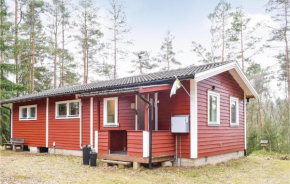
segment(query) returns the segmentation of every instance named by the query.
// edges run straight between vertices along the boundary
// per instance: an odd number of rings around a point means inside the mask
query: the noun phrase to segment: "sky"
[[[127,19],[127,25],[131,28],[131,32],[126,36],[129,40],[133,40],[134,44],[130,46],[125,46],[127,50],[134,52],[143,50],[151,52],[154,57],[159,51],[166,32],[170,30],[172,35],[176,37],[173,42],[173,50],[178,53],[176,57],[178,61],[182,63],[181,68],[192,64],[199,65],[197,56],[191,51],[192,47],[192,41],[199,43],[206,48],[210,49],[210,22],[207,17],[213,10],[220,0],[209,0],[203,1],[199,0],[123,0],[125,14]],[[275,26],[275,23],[271,20],[271,16],[265,12],[267,0],[228,0],[227,2],[231,3],[233,9],[242,5],[245,13],[252,19],[253,24],[262,21],[268,26]],[[109,25],[107,20],[109,4],[108,0],[93,0],[99,9],[101,27],[104,34],[104,40],[110,38],[113,34],[105,27]],[[264,52],[251,58],[265,67],[270,66],[276,73],[279,68],[278,61],[273,57],[278,51],[269,49]],[[131,75],[128,71],[132,70],[131,66],[132,55],[124,60],[118,62],[118,77],[125,77]],[[263,38],[263,45],[269,37],[269,29],[263,28],[256,31],[256,35]],[[76,43],[73,43],[68,46],[70,51],[75,53],[79,50]],[[83,70],[80,64],[77,69],[81,76]],[[82,63],[81,55],[75,57],[76,60]],[[95,74],[90,73],[89,75],[94,76],[94,80],[99,78]],[[77,5],[78,0],[72,0],[73,5]],[[8,1],[11,7],[13,7],[13,1]],[[111,64],[114,63],[110,60]]]
[[[200,1],[194,0],[160,0],[156,1],[150,0],[123,0],[124,4],[128,27],[131,27],[131,32],[127,35],[128,39],[134,40],[134,45],[127,48],[131,51],[136,52],[142,50],[150,51],[154,55],[156,55],[160,49],[161,44],[164,38],[166,31],[170,30],[172,35],[176,37],[173,42],[173,48],[177,53],[178,51],[177,58],[182,64],[182,66],[188,66],[193,64],[198,65],[197,58],[195,54],[189,50],[192,50],[191,43],[193,40],[208,48],[210,47],[210,22],[207,17],[212,12],[219,1],[215,0]],[[272,23],[269,15],[265,13],[265,6],[268,1],[262,0],[232,0],[228,3],[231,3],[233,9],[241,5],[243,6],[245,12],[252,18],[253,22],[263,21]],[[266,54],[258,55],[253,59],[264,66],[274,66],[277,62],[272,56],[272,52],[266,52]],[[120,61],[118,69],[119,77],[130,75],[127,71],[127,68],[121,66],[128,66],[131,59],[129,58],[124,61]],[[101,9],[100,13],[104,19],[106,16],[106,9],[109,5],[107,0],[99,0],[95,2]],[[268,30],[259,30],[256,34],[264,37],[265,41],[267,39],[269,34]],[[105,36],[111,34],[104,29]]]

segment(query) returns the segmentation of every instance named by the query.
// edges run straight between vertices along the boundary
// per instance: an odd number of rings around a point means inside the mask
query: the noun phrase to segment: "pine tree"
[[[228,20],[229,20],[230,14],[231,4],[223,0],[221,0],[215,8],[214,12],[210,14],[209,15],[208,17],[211,22],[212,45],[212,49],[213,51],[217,48],[221,47],[221,61],[224,61],[225,59],[225,50],[228,45],[227,40],[227,31],[229,23]]]
[[[54,71],[54,88],[57,88],[57,59],[59,55],[59,32],[61,31],[59,31],[61,23],[61,1],[59,0],[52,0],[52,2],[51,4],[47,4],[47,8],[49,15],[49,22],[48,27],[53,36],[51,39],[52,52],[54,63],[53,61]]]
[[[132,44],[132,42],[125,39],[124,36],[130,32],[130,28],[127,27],[126,22],[126,17],[123,4],[118,0],[109,0],[110,4],[110,7],[108,11],[109,15],[109,21],[111,25],[110,24],[109,30],[113,32],[113,38],[109,40],[113,45],[114,68],[114,79],[118,78],[117,77],[117,67],[118,61],[123,59],[127,56],[128,52],[124,49],[121,48],[121,45]]]
[[[98,10],[95,6],[91,0],[81,0],[79,3],[79,9],[78,20],[76,23],[77,28],[78,26],[79,32],[80,34],[76,35],[75,37],[82,49],[84,73],[83,78],[84,79],[83,83],[86,84],[88,83],[89,66],[91,65],[92,66],[97,64],[96,62],[94,63],[93,57],[96,52],[103,48],[103,44],[101,44],[99,39],[103,36],[103,34],[100,29],[100,25],[98,22]]]
[[[255,36],[255,31],[261,27],[261,23],[256,24],[254,27],[250,27],[251,23],[251,18],[248,17],[243,11],[242,7],[238,7],[234,12],[230,13],[231,17],[232,17],[231,28],[230,42],[238,45],[239,51],[236,53],[235,58],[239,60],[240,59],[242,66],[242,70],[245,71],[245,62],[249,62],[253,56],[257,55],[263,51],[263,48],[258,46],[258,45],[262,40],[262,38],[260,37]],[[234,50],[231,51],[234,52]]]
[[[151,57],[149,52],[145,51],[141,51],[133,53],[135,57],[135,59],[131,60],[132,66],[133,68],[134,69],[128,72],[132,73],[137,72],[139,74],[145,74],[149,71],[157,67],[158,66],[155,62],[154,64],[154,59]]]
[[[35,67],[36,61],[40,65],[45,53],[47,52],[46,38],[44,35],[42,24],[42,21],[40,17],[41,14],[44,13],[44,2],[41,0],[29,0],[27,3],[27,9],[25,13],[24,20],[24,27],[25,27],[24,31],[25,31],[30,42],[28,43],[30,51],[30,54],[26,54],[27,58],[25,59],[29,59],[31,68],[30,75],[30,93],[34,93],[35,83],[35,71],[36,73]],[[27,65],[27,60],[26,63]]]
[[[289,0],[278,0],[280,1],[273,0],[269,0],[268,2],[266,11],[270,13],[273,13],[272,18],[279,26],[278,28],[272,28],[271,31],[271,36],[272,36],[270,40],[272,43],[278,43],[283,49],[279,51],[277,51],[283,54],[285,60],[280,63],[286,63],[285,71],[286,69],[287,79],[287,91],[288,93],[286,98],[288,101],[288,136],[287,138],[289,143],[290,141],[290,57],[289,51],[290,27],[290,21],[289,23],[290,15],[290,4]]]
[[[163,42],[162,43],[160,50],[159,54],[158,52],[157,61],[163,65],[164,65],[163,70],[168,70],[172,69],[172,65],[181,65],[181,63],[175,58],[176,54],[173,49],[173,40],[176,38],[169,32],[171,31],[167,31]]]
[[[206,63],[210,63],[220,61],[225,61],[225,59],[230,60],[232,51],[228,51],[231,47],[229,40],[230,30],[230,23],[229,25],[230,20],[230,16],[231,4],[223,0],[221,0],[217,5],[214,10],[213,12],[208,15],[208,19],[210,20],[211,24],[210,32],[211,36],[211,40],[210,49],[208,50],[200,44],[194,41],[192,43],[192,50],[198,57],[200,62]]]
[[[8,12],[8,8],[5,0],[0,0],[0,58],[1,56],[0,65],[0,101],[6,99],[10,98],[16,95],[19,91],[23,90],[22,86],[14,83],[9,79],[11,75],[15,74],[15,68],[14,64],[9,64],[9,60],[11,56],[9,53],[13,52],[13,40],[12,27],[13,23],[8,19],[12,14]],[[4,108],[0,107],[1,112],[0,121],[0,144],[2,144],[2,139],[8,140],[9,136],[9,112]]]

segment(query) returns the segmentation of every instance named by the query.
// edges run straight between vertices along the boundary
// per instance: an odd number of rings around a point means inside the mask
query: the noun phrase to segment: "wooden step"
[[[119,166],[119,164],[123,165],[127,165],[128,166],[132,164],[132,162],[119,161],[113,160],[102,160],[102,162],[107,163],[114,164],[118,164]]]

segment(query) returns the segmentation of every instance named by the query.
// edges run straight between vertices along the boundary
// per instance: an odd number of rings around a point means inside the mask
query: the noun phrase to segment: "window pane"
[[[67,109],[67,104],[58,104],[58,116],[66,116],[67,114],[67,110],[66,107]]]
[[[22,111],[21,118],[25,118],[23,119],[27,118],[27,108],[22,108]]]
[[[236,113],[237,113],[236,109],[237,105],[237,102],[232,100],[231,103],[231,123],[237,123],[237,117],[236,119],[237,115]]]
[[[209,111],[210,115],[210,122],[217,122],[217,97],[213,96],[210,96],[210,113]]]
[[[69,115],[72,116],[78,116],[79,114],[79,102],[71,102],[73,103],[69,103]]]
[[[107,103],[107,123],[115,123],[115,100],[108,100]]]
[[[35,118],[36,116],[35,117],[36,113],[36,108],[35,107],[31,107],[30,110],[30,118]]]

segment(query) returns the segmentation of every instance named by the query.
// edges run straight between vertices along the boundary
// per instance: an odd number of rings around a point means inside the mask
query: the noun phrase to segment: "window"
[[[37,118],[37,105],[29,105],[27,106],[20,106],[19,109],[19,120],[36,120]]]
[[[239,124],[239,99],[234,97],[230,97],[230,125],[233,126],[238,126]]]
[[[118,98],[116,97],[112,98],[104,98],[104,116],[103,120],[104,126],[119,126],[118,121]]]
[[[208,91],[208,125],[212,126],[216,126],[220,124],[220,94],[212,91]]]
[[[79,118],[80,110],[80,106],[79,108],[80,102],[80,100],[70,100],[68,101],[64,101],[56,102],[56,119],[76,118]]]

